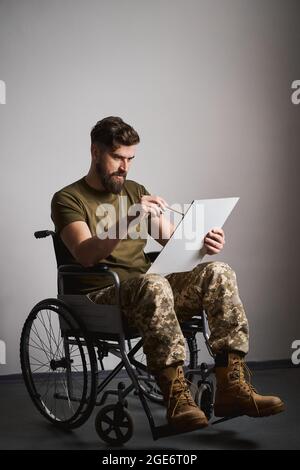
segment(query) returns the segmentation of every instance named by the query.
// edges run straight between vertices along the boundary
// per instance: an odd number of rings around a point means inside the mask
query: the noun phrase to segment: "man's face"
[[[95,150],[95,165],[96,171],[106,192],[117,194],[121,192],[123,186],[132,160],[135,157],[136,145],[128,146],[122,146],[122,145],[113,151],[107,150],[100,150],[96,145]]]

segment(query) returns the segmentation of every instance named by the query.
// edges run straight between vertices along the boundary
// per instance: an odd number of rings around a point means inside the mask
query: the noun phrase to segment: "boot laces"
[[[238,379],[240,387],[244,389],[246,392],[250,394],[252,400],[255,407],[257,411],[258,416],[260,415],[259,408],[256,402],[254,395],[254,394],[258,392],[256,390],[251,383],[251,378],[252,374],[246,363],[239,358],[237,358],[233,360],[233,365],[232,378]],[[246,374],[247,378],[245,376]]]
[[[168,406],[170,406],[171,402],[176,400],[175,404],[172,411],[172,416],[174,416],[176,410],[179,410],[181,406],[189,405],[190,406],[197,407],[196,403],[195,403],[190,391],[188,384],[195,387],[195,385],[184,377],[184,374],[178,374],[176,378],[172,381],[171,390]]]
[[[252,374],[249,368],[244,361],[243,361],[239,358],[237,358],[233,360],[233,369],[231,375],[233,379],[239,380],[239,385],[244,389],[250,392],[251,396],[253,393],[257,393],[256,389],[254,387],[251,383],[251,380]]]

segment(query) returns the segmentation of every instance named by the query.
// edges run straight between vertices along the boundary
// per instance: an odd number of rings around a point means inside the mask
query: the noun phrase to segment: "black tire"
[[[96,432],[103,441],[111,445],[121,445],[129,441],[133,434],[133,421],[129,413],[124,406],[119,403],[105,406],[101,408],[96,417],[95,424]]]
[[[70,429],[80,426],[88,419],[96,402],[97,386],[97,363],[93,346],[89,340],[84,328],[65,303],[55,299],[47,299],[38,303],[31,311],[23,327],[20,344],[20,356],[22,372],[26,387],[33,402],[40,413],[51,422],[57,426]]]
[[[185,371],[185,375],[187,379],[189,382],[193,382],[195,376],[196,375],[191,372],[189,374],[189,369],[196,369],[198,366],[198,346],[196,336],[194,333],[190,335],[185,336],[186,344],[186,352]]]
[[[213,413],[214,401],[214,390],[213,383],[210,381],[204,383],[199,381],[198,386],[198,390],[196,394],[195,401],[197,404],[199,406],[206,416],[208,420],[211,419]]]
[[[144,394],[151,402],[163,405],[163,397],[161,392],[152,375],[148,374],[149,375],[149,379],[140,380],[139,383],[142,390]]]

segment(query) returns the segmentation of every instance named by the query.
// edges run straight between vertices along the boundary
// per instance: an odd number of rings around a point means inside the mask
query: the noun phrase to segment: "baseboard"
[[[255,361],[247,361],[247,364],[250,369],[255,370],[280,369],[291,368],[299,368],[300,364],[298,365],[294,365],[291,361],[290,359],[281,359],[279,360]]]
[[[247,361],[247,364],[251,370],[255,371],[256,370],[261,370],[284,369],[299,369],[300,365],[295,365],[288,359],[281,359],[279,360],[257,361]],[[16,374],[0,375],[0,383],[19,383],[23,381],[21,373]],[[116,377],[119,378],[127,378],[127,373],[123,368]],[[100,371],[99,374],[103,379],[108,375],[110,371],[106,370],[107,371]]]

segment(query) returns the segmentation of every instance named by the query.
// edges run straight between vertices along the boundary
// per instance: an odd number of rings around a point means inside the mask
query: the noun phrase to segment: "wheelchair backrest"
[[[57,268],[64,265],[78,265],[78,264],[72,255],[63,242],[60,236],[56,232],[49,230],[42,230],[34,233],[35,238],[43,238],[47,237],[51,235],[53,243],[56,260]],[[64,292],[67,294],[74,294],[78,293],[81,287],[79,280],[73,277],[66,277],[64,280]]]

